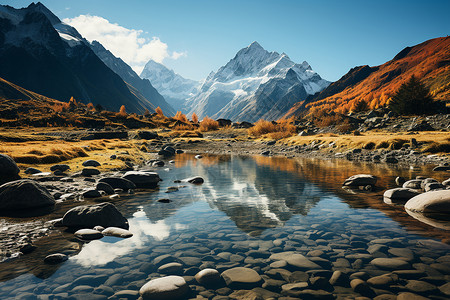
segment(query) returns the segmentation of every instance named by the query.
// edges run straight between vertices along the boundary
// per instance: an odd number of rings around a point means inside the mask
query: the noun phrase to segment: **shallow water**
[[[340,161],[330,161],[260,157],[212,156],[196,159],[187,154],[176,157],[176,164],[157,170],[162,180],[159,190],[139,194],[115,203],[128,219],[134,236],[128,240],[109,237],[83,244],[69,233],[57,232],[36,243],[38,247],[36,251],[17,260],[0,264],[0,299],[35,299],[37,294],[63,299],[73,295],[76,299],[84,294],[109,296],[123,290],[138,290],[146,281],[160,276],[153,260],[163,254],[169,254],[182,263],[184,275],[194,275],[200,269],[211,267],[221,271],[237,266],[253,268],[261,275],[270,274],[270,254],[288,251],[294,251],[309,257],[320,266],[320,271],[307,271],[309,276],[322,276],[328,279],[334,270],[342,270],[350,275],[363,270],[370,277],[391,272],[374,267],[370,262],[374,257],[397,257],[399,252],[408,254],[401,257],[409,263],[408,269],[425,271],[422,277],[434,277],[433,283],[437,288],[449,280],[450,258],[448,242],[450,238],[450,232],[420,222],[407,215],[401,207],[390,206],[383,203],[382,194],[386,188],[395,187],[394,178],[399,175],[410,178],[420,175],[431,176],[439,180],[447,179],[449,173],[431,173],[431,167],[402,170],[391,166]],[[372,173],[380,178],[375,191],[351,193],[340,188],[344,179],[357,173]],[[69,260],[57,266],[44,265],[42,260],[47,254],[62,252],[71,255]],[[399,293],[408,290],[405,279],[396,284],[397,288],[388,287],[377,293]],[[339,297],[360,296],[348,287],[335,287],[333,294]],[[205,183],[198,185],[172,182],[196,175],[203,176]],[[368,246],[378,243],[388,246],[383,254],[378,253],[368,256]],[[205,290],[191,282],[194,296],[198,293],[212,297],[217,294],[215,290]],[[63,204],[51,215],[42,219],[61,216],[68,208]],[[445,296],[434,288],[418,294]],[[167,187],[178,186],[178,191],[166,193]],[[320,258],[315,256],[310,250],[321,250]],[[158,203],[161,198],[171,199],[171,203]]]

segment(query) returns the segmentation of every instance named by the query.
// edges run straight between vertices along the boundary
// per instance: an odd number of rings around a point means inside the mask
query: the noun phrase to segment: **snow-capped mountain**
[[[189,114],[195,113],[201,118],[205,116],[216,118],[226,118],[235,121],[247,121],[254,122],[261,118],[271,120],[280,118],[297,102],[303,100],[308,96],[320,91],[327,87],[330,83],[319,76],[305,60],[302,64],[296,64],[284,53],[268,52],[255,41],[247,47],[240,50],[234,58],[216,72],[209,75],[199,89],[198,93],[188,100]]]
[[[197,81],[185,78],[169,69],[163,65],[152,60],[150,60],[145,66],[140,76],[142,78],[149,79],[153,85],[164,97],[169,104],[176,110],[185,112],[185,106],[186,100],[195,94],[200,83]]]
[[[27,8],[18,9],[0,4],[0,77],[31,91],[59,100],[68,101],[72,96],[80,102],[99,104],[108,109],[116,111],[124,104],[128,112],[144,113],[145,109],[153,110],[153,106],[147,98],[135,96],[121,77],[105,65],[91,49],[89,43],[79,34],[75,28],[63,23],[49,10],[41,3],[32,3]]]
[[[148,79],[141,79],[132,68],[121,59],[115,56],[101,44],[97,41],[93,41],[90,45],[95,54],[112,70],[117,74],[128,84],[129,84],[138,90],[146,99],[150,99],[154,109],[159,106],[167,116],[172,116],[176,114],[172,106],[167,103],[165,99],[155,88]]]

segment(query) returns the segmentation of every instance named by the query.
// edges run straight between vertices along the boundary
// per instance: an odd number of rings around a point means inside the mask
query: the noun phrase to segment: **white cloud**
[[[82,36],[91,42],[95,40],[99,41],[104,47],[112,52],[115,56],[119,57],[128,64],[139,74],[147,62],[151,59],[157,62],[162,63],[164,59],[168,58],[176,60],[181,57],[185,57],[188,53],[174,51],[170,54],[167,44],[161,41],[158,37],[146,38],[142,30],[129,29],[114,23],[110,23],[107,19],[97,16],[83,15],[73,18],[67,18],[62,21],[76,28]]]

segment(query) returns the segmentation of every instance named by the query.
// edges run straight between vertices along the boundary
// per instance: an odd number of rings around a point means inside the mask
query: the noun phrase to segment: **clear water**
[[[254,249],[268,254],[293,250],[306,256],[312,250],[321,250],[325,253],[320,264],[327,271],[319,274],[326,277],[338,269],[350,273],[364,271],[373,276],[390,272],[377,269],[366,259],[353,259],[348,255],[362,253],[367,254],[367,248],[354,243],[359,242],[369,245],[376,239],[396,239],[387,244],[394,248],[406,248],[412,251],[411,269],[427,269],[426,276],[435,276],[437,286],[449,278],[444,270],[433,269],[432,264],[449,262],[449,232],[420,222],[407,215],[402,208],[387,205],[382,202],[382,191],[394,186],[394,177],[401,175],[409,179],[419,175],[430,175],[439,180],[446,179],[446,174],[432,174],[429,168],[398,169],[390,166],[340,161],[330,161],[260,157],[208,156],[198,160],[189,155],[181,155],[176,157],[176,164],[158,170],[162,180],[159,190],[138,194],[115,203],[128,219],[134,236],[128,240],[109,237],[83,244],[74,238],[72,234],[61,231],[44,238],[36,243],[38,247],[36,251],[17,260],[0,264],[0,299],[48,299],[64,299],[71,296],[76,299],[94,297],[101,299],[123,290],[138,290],[148,280],[161,276],[152,261],[160,255],[169,254],[183,262],[185,275],[194,275],[198,269],[212,267],[220,271],[237,266],[253,268],[262,276],[271,268],[269,259],[248,254]],[[379,176],[378,189],[371,192],[350,193],[340,188],[344,179],[357,173],[370,173]],[[42,261],[46,255],[59,252],[70,254],[70,260],[56,266],[45,265]],[[196,175],[203,177],[206,183],[200,185],[172,182]],[[337,297],[359,296],[349,288],[340,288],[333,292]],[[63,204],[51,215],[43,218],[60,217],[69,207]],[[194,286],[196,282],[191,282],[194,299],[197,293],[205,293],[204,288]],[[349,265],[343,267],[335,264],[340,259],[346,259]],[[167,187],[178,186],[178,191],[166,193]],[[158,203],[161,198],[171,199],[171,203]],[[217,293],[210,289],[210,299]],[[388,252],[386,257],[396,257]]]

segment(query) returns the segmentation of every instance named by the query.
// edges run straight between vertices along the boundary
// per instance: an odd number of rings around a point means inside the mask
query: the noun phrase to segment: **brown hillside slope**
[[[62,106],[64,103],[27,90],[8,81],[0,77],[0,118],[11,119],[16,118],[20,115],[32,112],[37,112],[42,113],[53,112],[53,108],[56,106]]]
[[[442,37],[429,40],[416,46],[405,48],[391,60],[382,65],[374,67],[362,66],[351,69],[347,74],[324,90],[307,101],[297,102],[284,117],[298,116],[306,111],[313,113],[319,110],[332,111],[343,113],[350,111],[358,101],[362,100],[368,103],[370,108],[376,108],[387,104],[388,100],[400,86],[413,75],[423,81],[430,89],[435,99],[450,101],[450,37]]]

